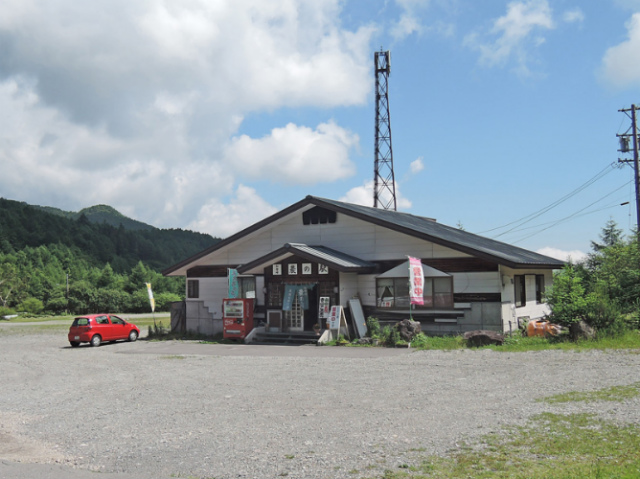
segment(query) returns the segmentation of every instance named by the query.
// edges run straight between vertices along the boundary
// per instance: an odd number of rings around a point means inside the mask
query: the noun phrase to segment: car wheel
[[[73,347],[77,347],[81,344],[79,342],[71,341],[70,344]]]
[[[92,347],[97,347],[101,345],[102,340],[100,335],[94,335],[91,339],[90,343]]]
[[[133,330],[129,333],[128,340],[128,341],[133,342],[137,340],[138,336],[138,335],[137,331]]]

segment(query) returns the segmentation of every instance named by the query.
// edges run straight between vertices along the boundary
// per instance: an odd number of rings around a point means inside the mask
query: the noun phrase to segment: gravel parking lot
[[[423,351],[329,347],[231,346],[174,342],[146,342],[106,344],[99,348],[69,348],[65,333],[4,334],[0,324],[0,478],[41,477],[83,479],[97,476],[108,479],[189,477],[200,478],[339,478],[380,477],[384,472],[429,454],[443,454],[465,441],[510,425],[524,423],[531,415],[544,411],[571,412],[576,411],[599,412],[614,420],[640,423],[639,400],[608,404],[572,403],[551,406],[533,399],[569,391],[587,391],[615,385],[626,385],[638,382],[640,355],[635,352],[579,352],[500,353],[489,351]]]

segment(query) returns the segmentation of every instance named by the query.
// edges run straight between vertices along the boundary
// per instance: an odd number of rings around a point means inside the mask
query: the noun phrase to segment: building
[[[166,276],[186,276],[186,327],[189,331],[212,335],[222,333],[222,299],[228,296],[228,268],[237,269],[239,276],[239,290],[242,297],[255,298],[254,319],[276,330],[291,331],[311,331],[316,323],[324,324],[320,306],[341,305],[347,310],[348,300],[359,297],[366,317],[373,316],[383,321],[409,318],[408,255],[422,259],[424,274],[424,306],[412,307],[412,318],[421,322],[423,331],[432,334],[450,334],[479,329],[489,329],[504,332],[516,329],[520,320],[542,318],[549,310],[543,299],[544,290],[552,285],[552,271],[563,267],[563,262],[543,255],[438,223],[434,220],[405,213],[362,206],[311,196],[302,200],[164,271]]]

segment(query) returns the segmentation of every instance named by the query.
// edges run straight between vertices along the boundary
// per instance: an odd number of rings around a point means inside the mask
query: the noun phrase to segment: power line
[[[496,238],[504,235],[510,232],[540,216],[566,201],[601,179],[617,167],[616,163],[611,163],[586,182],[561,198],[539,210],[524,217],[501,226],[480,232],[479,234],[483,234],[502,229],[515,224],[516,226],[496,236]]]
[[[606,195],[588,205],[572,214],[566,217],[560,219],[554,222],[551,225],[544,228],[529,235],[519,239],[514,242],[517,243],[524,240],[536,235],[540,233],[556,226],[564,222],[579,216],[582,216],[578,214],[583,212],[592,206],[607,198],[628,185],[628,183],[626,183],[612,191]],[[596,212],[594,211],[589,213]]]

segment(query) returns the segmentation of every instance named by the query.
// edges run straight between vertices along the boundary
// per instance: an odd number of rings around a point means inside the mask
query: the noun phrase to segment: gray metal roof
[[[372,222],[376,224],[414,236],[418,237],[473,255],[483,257],[513,267],[529,267],[560,268],[564,265],[563,261],[533,252],[522,248],[481,236],[456,228],[439,223],[431,219],[406,213],[363,206],[315,197],[307,197],[312,203]]]

